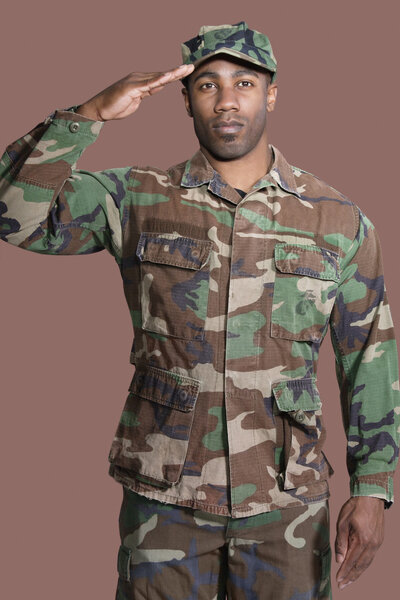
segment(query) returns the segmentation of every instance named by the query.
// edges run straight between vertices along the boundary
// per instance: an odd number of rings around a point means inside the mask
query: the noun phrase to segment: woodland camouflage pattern
[[[29,251],[56,255],[87,254],[107,248],[120,270],[135,333],[130,360],[136,366],[109,455],[111,475],[120,483],[146,497],[234,518],[321,501],[329,497],[328,480],[333,471],[322,449],[326,435],[316,377],[319,348],[329,328],[335,355],[344,427],[347,437],[347,459],[351,494],[382,497],[389,507],[393,500],[393,474],[398,461],[399,415],[399,383],[396,345],[383,277],[381,253],[376,232],[368,218],[350,200],[315,176],[289,165],[279,150],[271,145],[274,157],[272,168],[243,199],[214,171],[200,150],[190,160],[166,170],[136,167],[90,172],[77,169],[75,164],[84,149],[98,137],[102,124],[74,113],[72,108],[55,112],[25,136],[8,146],[1,160],[0,238]]]
[[[231,598],[237,600],[275,599],[288,600],[332,600],[330,579],[331,551],[329,541],[329,500],[302,505],[288,510],[277,509],[248,517],[234,518],[167,504],[136,494],[124,487],[119,522],[121,542],[118,553],[117,567],[119,575],[116,600],[129,600],[136,598],[175,600],[203,599],[224,600]]]
[[[221,53],[228,54],[235,57],[240,58],[257,65],[271,72],[271,83],[276,80],[277,68],[277,62],[273,52],[271,44],[267,36],[260,32],[250,29],[244,20],[234,25],[203,26],[200,28],[199,35],[189,40],[181,45],[182,57],[183,64],[194,64],[195,68],[205,60],[217,54]]]

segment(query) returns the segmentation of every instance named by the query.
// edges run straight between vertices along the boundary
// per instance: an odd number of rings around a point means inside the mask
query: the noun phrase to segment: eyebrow
[[[259,76],[257,72],[253,70],[243,69],[239,69],[232,73],[232,78],[244,75],[251,76],[255,76],[253,77],[259,78]],[[197,75],[194,79],[193,83],[194,83],[201,78],[205,77],[206,78],[213,78],[217,79],[221,76],[216,72],[210,71],[204,71]]]

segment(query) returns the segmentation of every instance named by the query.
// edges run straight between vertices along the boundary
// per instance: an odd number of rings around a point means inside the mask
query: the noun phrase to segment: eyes
[[[235,85],[235,87],[242,88],[249,88],[254,87],[254,83],[252,81],[248,80],[239,80]],[[200,85],[199,88],[201,90],[209,90],[216,89],[218,85],[214,82],[209,81]]]

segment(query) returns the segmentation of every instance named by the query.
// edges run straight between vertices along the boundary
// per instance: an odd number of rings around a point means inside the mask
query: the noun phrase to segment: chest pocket
[[[339,254],[318,246],[283,243],[277,243],[274,250],[274,257],[276,274],[273,297],[273,305],[271,317],[271,337],[302,341],[321,342],[325,334],[327,328],[329,317],[335,301],[339,279]]]
[[[142,329],[164,335],[187,339],[204,339],[204,325],[207,313],[209,290],[209,261],[212,245],[212,241],[189,238],[170,233],[142,232],[137,247],[136,254],[140,261]]]

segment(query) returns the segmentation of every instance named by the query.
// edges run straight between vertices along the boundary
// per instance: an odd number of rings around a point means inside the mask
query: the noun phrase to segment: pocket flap
[[[147,261],[181,267],[195,270],[200,269],[208,262],[211,250],[212,244],[211,240],[203,240],[184,237],[178,237],[174,233],[142,232],[139,239],[136,254],[141,261]]]
[[[309,245],[282,243],[277,243],[274,249],[274,256],[276,269],[282,273],[288,273],[302,275],[327,280],[339,281],[339,258],[338,254],[330,250],[320,247]]]
[[[307,379],[290,380],[278,382],[272,385],[272,390],[277,405],[280,411],[315,411],[319,409],[322,404],[320,400],[319,392],[314,378],[305,378]]]
[[[141,397],[170,407],[185,412],[193,410],[200,388],[200,381],[189,377],[148,365],[137,365],[133,378],[129,387],[130,392]]]

